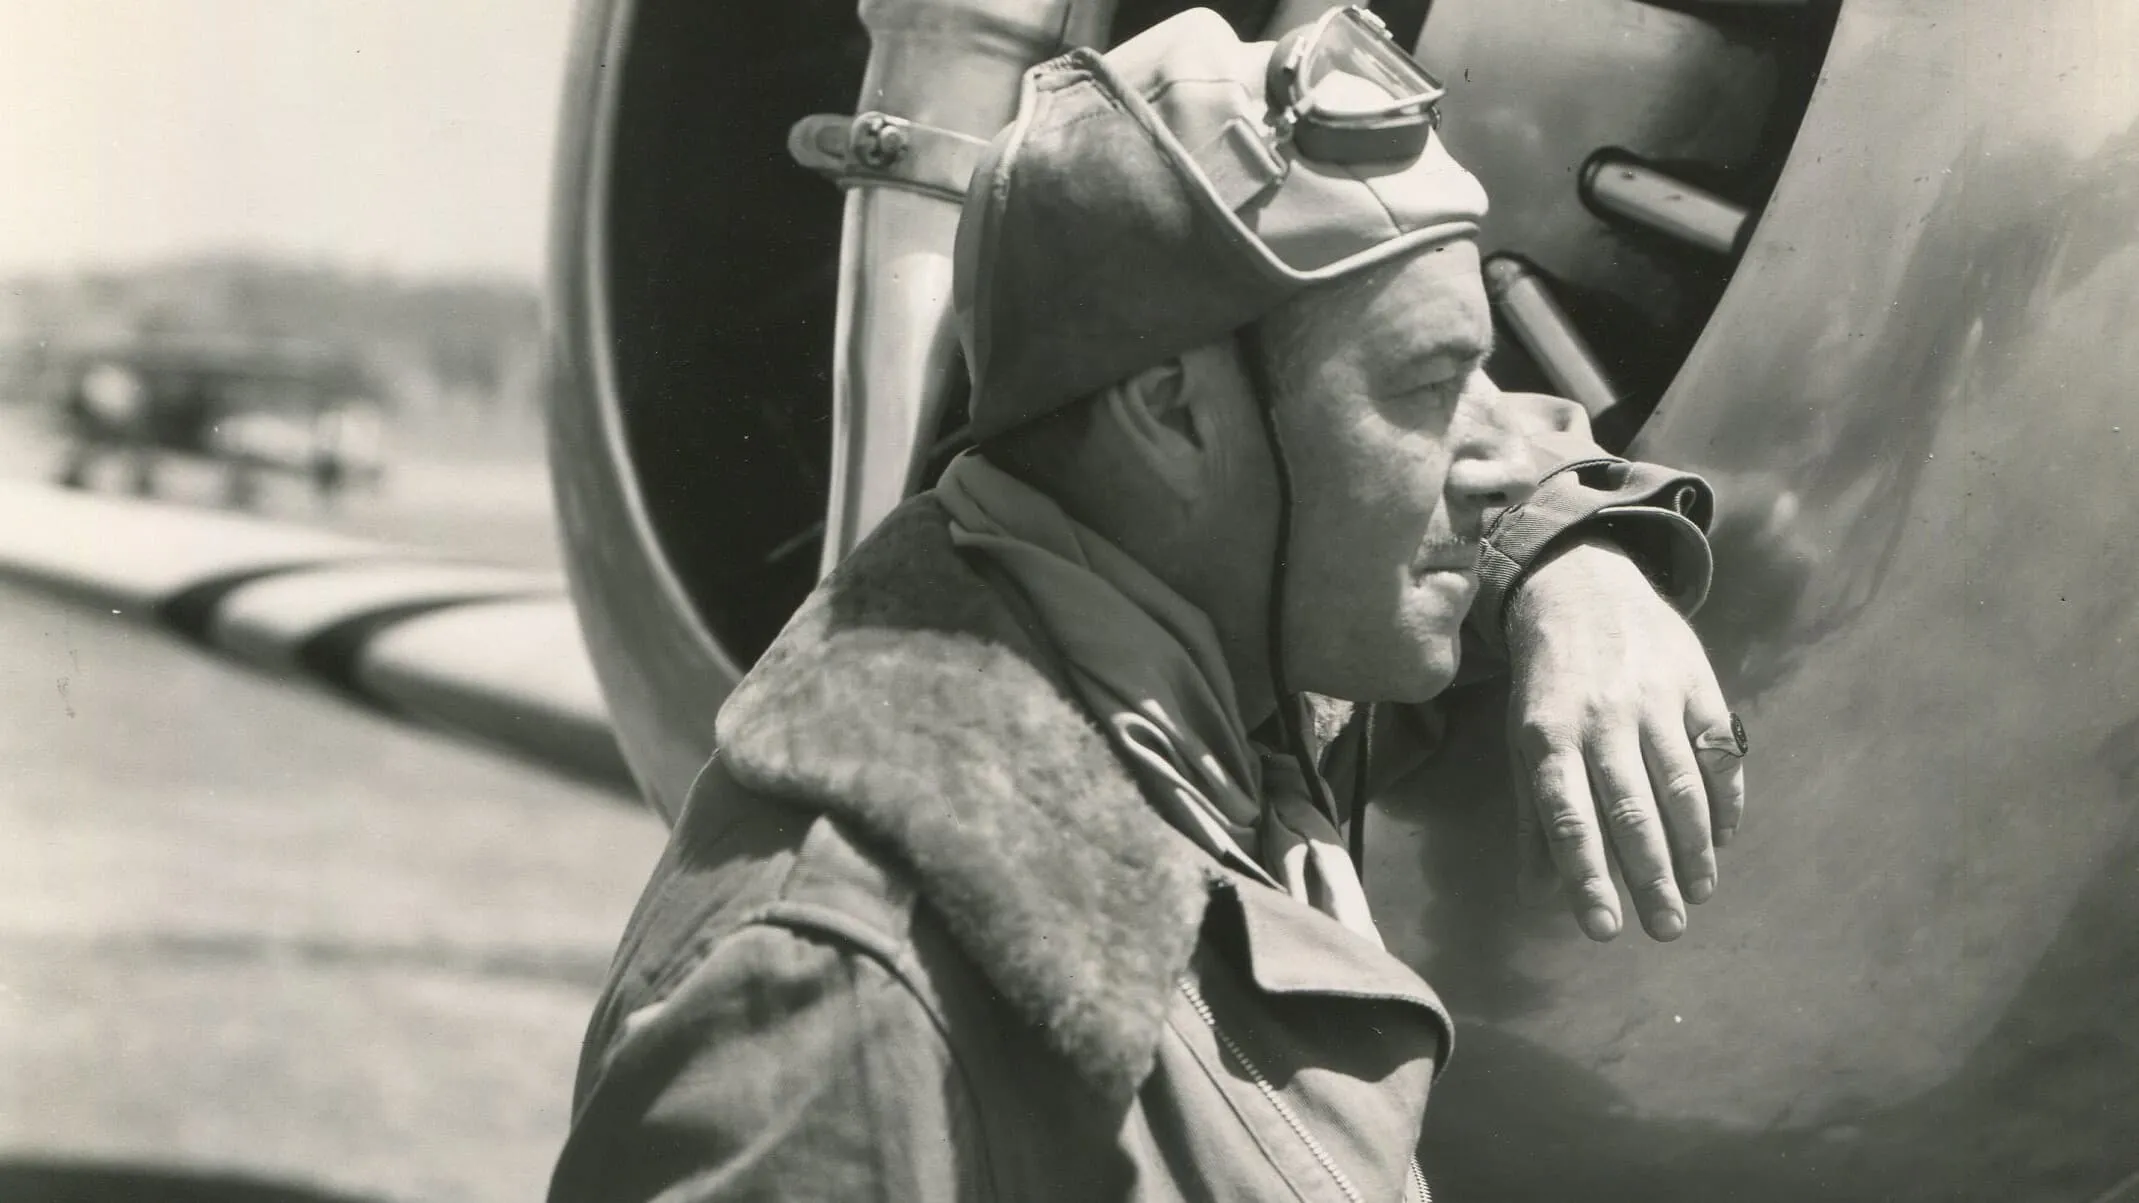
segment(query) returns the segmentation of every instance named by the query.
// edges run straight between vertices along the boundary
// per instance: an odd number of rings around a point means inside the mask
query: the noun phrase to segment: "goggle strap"
[[[1191,151],[1190,156],[1207,180],[1213,193],[1229,211],[1237,212],[1281,182],[1287,174],[1287,166],[1267,144],[1259,127],[1246,117],[1236,117],[1226,123],[1212,139]]]

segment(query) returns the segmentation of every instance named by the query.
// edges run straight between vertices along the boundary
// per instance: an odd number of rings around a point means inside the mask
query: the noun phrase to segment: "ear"
[[[1212,487],[1221,408],[1226,404],[1227,363],[1220,362],[1229,345],[1196,349],[1147,369],[1112,386],[1102,400],[1109,420],[1119,433],[1127,450],[1170,492],[1185,502],[1192,502]]]
[[[1103,398],[1103,410],[1124,449],[1170,492],[1185,499],[1195,489],[1196,465],[1202,441],[1189,405],[1188,371],[1181,358],[1173,358],[1144,370],[1109,387]]]

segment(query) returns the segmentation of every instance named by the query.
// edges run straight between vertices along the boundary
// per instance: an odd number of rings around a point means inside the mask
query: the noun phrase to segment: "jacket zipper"
[[[1282,1120],[1304,1144],[1312,1156],[1329,1175],[1349,1203],[1364,1203],[1362,1197],[1325,1148],[1311,1133],[1241,1046],[1218,1025],[1214,1013],[1194,981],[1184,977],[1180,983],[1181,991],[1198,1017],[1276,1111]],[[1431,1203],[1432,1196],[1415,1154],[1409,1162],[1409,1178],[1421,1203]]]

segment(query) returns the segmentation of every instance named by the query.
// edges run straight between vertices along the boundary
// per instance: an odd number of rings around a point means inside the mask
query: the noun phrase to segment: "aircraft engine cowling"
[[[2087,0],[2012,5],[1768,0],[1414,0],[1376,7],[1450,86],[1444,135],[1492,193],[1488,277],[1503,335],[1495,377],[1581,400],[1608,442],[1709,475],[1719,492],[1717,591],[1696,623],[1753,735],[1753,808],[1710,901],[1675,945],[1587,943],[1563,913],[1515,908],[1501,700],[1490,688],[1447,700],[1461,748],[1384,791],[1367,877],[1387,933],[1458,1011],[1458,1053],[1436,1101],[1422,1158],[1444,1198],[2074,1199],[2139,1196],[2139,891],[2139,702],[2132,657],[2139,495],[2124,486],[2138,433],[2139,319],[2139,10]],[[672,816],[707,754],[719,701],[817,578],[825,535],[842,544],[957,446],[962,376],[927,287],[895,286],[878,229],[938,239],[944,211],[833,183],[796,162],[788,136],[804,117],[879,112],[978,136],[1006,92],[927,112],[941,58],[895,56],[897,14],[1017,13],[1117,41],[1183,5],[911,2],[591,0],[580,12],[554,195],[550,385],[553,467],[575,601],[627,758],[654,807]],[[1244,30],[1305,19],[1319,2],[1220,4]],[[1015,82],[999,40],[985,89]],[[887,416],[890,440],[868,443],[854,419]]]

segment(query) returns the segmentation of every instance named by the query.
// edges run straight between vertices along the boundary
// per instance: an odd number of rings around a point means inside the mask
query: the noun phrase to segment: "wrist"
[[[1506,607],[1506,628],[1510,632],[1530,627],[1568,606],[1578,607],[1601,592],[1637,588],[1653,592],[1653,584],[1633,557],[1606,531],[1591,529],[1558,540],[1541,554],[1510,591]]]

